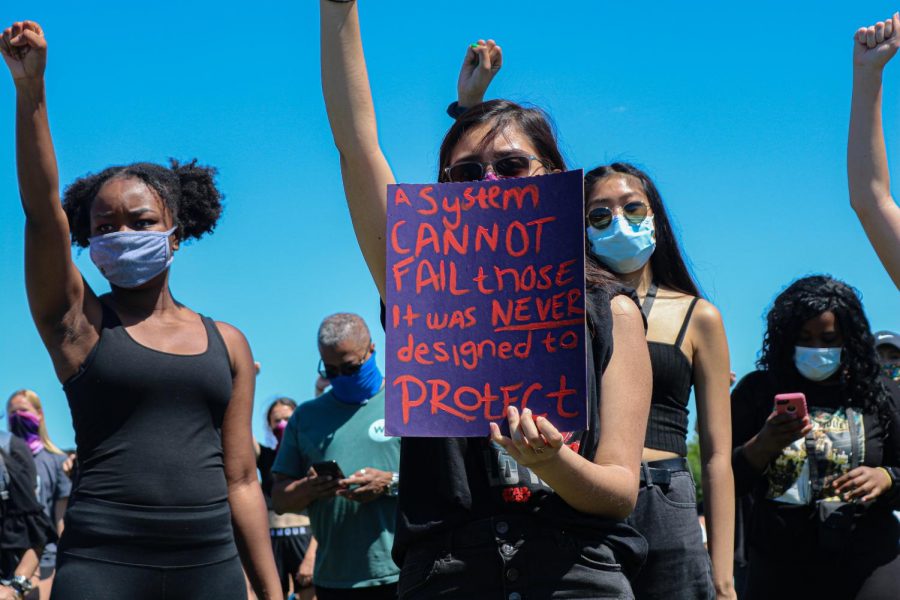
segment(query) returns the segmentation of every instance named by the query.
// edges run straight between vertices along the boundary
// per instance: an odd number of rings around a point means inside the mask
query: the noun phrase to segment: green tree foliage
[[[695,482],[697,504],[703,501],[701,457],[699,441],[699,437],[696,432],[688,442],[687,447],[687,460]]]

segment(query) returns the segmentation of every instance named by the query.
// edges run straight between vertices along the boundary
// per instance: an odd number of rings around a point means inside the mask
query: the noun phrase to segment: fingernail
[[[473,42],[470,47],[474,49],[476,49],[480,46],[479,45],[477,42]]]

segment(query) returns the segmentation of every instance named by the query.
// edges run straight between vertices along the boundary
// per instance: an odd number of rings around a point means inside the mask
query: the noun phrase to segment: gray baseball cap
[[[900,334],[890,331],[885,330],[874,333],[875,341],[875,346],[890,345],[900,350]]]

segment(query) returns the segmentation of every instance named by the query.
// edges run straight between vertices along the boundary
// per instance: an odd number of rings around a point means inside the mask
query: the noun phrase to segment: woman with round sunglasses
[[[659,192],[646,173],[627,163],[615,163],[592,170],[585,177],[587,243],[591,253],[616,274],[620,282],[638,291],[648,326],[647,336],[653,375],[651,407],[642,456],[641,486],[636,508],[628,520],[649,542],[649,555],[634,586],[637,599],[733,598],[734,491],[730,457],[731,426],[729,393],[730,371],[727,342],[721,316],[712,304],[703,299],[687,268]],[[692,385],[695,393],[703,471],[703,485],[710,552],[706,552],[696,514],[695,484],[687,463],[688,405]]]
[[[776,297],[766,317],[766,328],[756,370],[743,378],[732,392],[734,432],[733,465],[737,494],[753,496],[753,509],[748,524],[749,566],[747,588],[742,596],[750,600],[792,600],[797,598],[873,600],[896,598],[900,584],[900,525],[892,512],[900,507],[900,390],[881,373],[875,341],[857,291],[843,282],[826,275],[814,275],[794,281]],[[790,403],[779,409],[778,395],[791,395]]]
[[[212,232],[220,215],[221,204],[212,169],[193,162],[168,166],[144,163],[113,167],[77,180],[67,188],[60,203],[58,173],[48,120],[44,78],[48,45],[41,29],[34,21],[17,22],[3,31],[0,48],[16,87],[16,143],[19,185],[25,217],[26,286],[32,316],[65,391],[72,414],[78,448],[79,473],[70,499],[58,552],[54,599],[95,598],[167,599],[184,598],[247,598],[241,561],[259,598],[275,599],[281,595],[268,537],[265,506],[256,473],[251,427],[255,369],[249,345],[237,328],[204,317],[176,301],[169,288],[169,266],[182,241]],[[72,259],[72,244],[90,248],[91,258],[111,284],[110,292],[99,297],[81,276]]]
[[[649,403],[649,366],[642,320],[635,301],[621,295],[607,273],[594,261],[588,259],[589,313],[593,333],[588,348],[598,374],[589,390],[593,421],[571,446],[547,420],[509,408],[510,439],[494,428],[488,438],[403,438],[402,443],[398,522],[393,554],[400,567],[400,598],[468,598],[633,597],[626,575],[642,560],[644,541],[624,522],[637,497],[641,446]],[[321,1],[322,74],[325,103],[340,156],[345,192],[360,246],[382,298],[386,288],[385,268],[386,188],[395,179],[378,143],[373,104],[366,74],[356,2]],[[439,182],[539,175],[566,169],[552,130],[543,112],[496,99],[470,108],[447,132],[439,154]],[[519,473],[519,487],[511,488],[489,476],[503,467]]]

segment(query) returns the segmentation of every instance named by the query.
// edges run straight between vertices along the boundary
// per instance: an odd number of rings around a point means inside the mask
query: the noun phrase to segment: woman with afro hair
[[[753,493],[754,507],[749,526],[750,557],[747,599],[805,598],[867,599],[895,597],[900,581],[900,525],[892,513],[900,498],[900,418],[896,386],[881,375],[873,337],[857,292],[846,284],[828,276],[810,276],[795,281],[776,298],[769,313],[758,369],[741,380],[732,393],[733,467],[738,496]],[[803,393],[807,408],[797,405],[794,412],[773,410],[775,394]]]
[[[192,162],[167,166],[145,163],[113,167],[77,180],[66,190],[60,204],[57,167],[48,123],[44,82],[47,46],[42,30],[35,22],[18,22],[3,31],[0,48],[16,87],[16,143],[19,185],[25,216],[26,287],[32,316],[66,394],[72,415],[78,449],[79,474],[71,496],[59,547],[54,599],[93,598],[167,599],[184,598],[246,598],[241,561],[260,599],[281,596],[268,537],[265,505],[257,478],[251,426],[255,371],[251,350],[242,334],[235,327],[209,319],[177,302],[169,289],[169,266],[182,241],[211,233],[221,212],[221,198],[213,180],[215,171]],[[100,296],[87,285],[72,260],[70,244],[90,248],[90,257],[111,284],[111,291]]]

